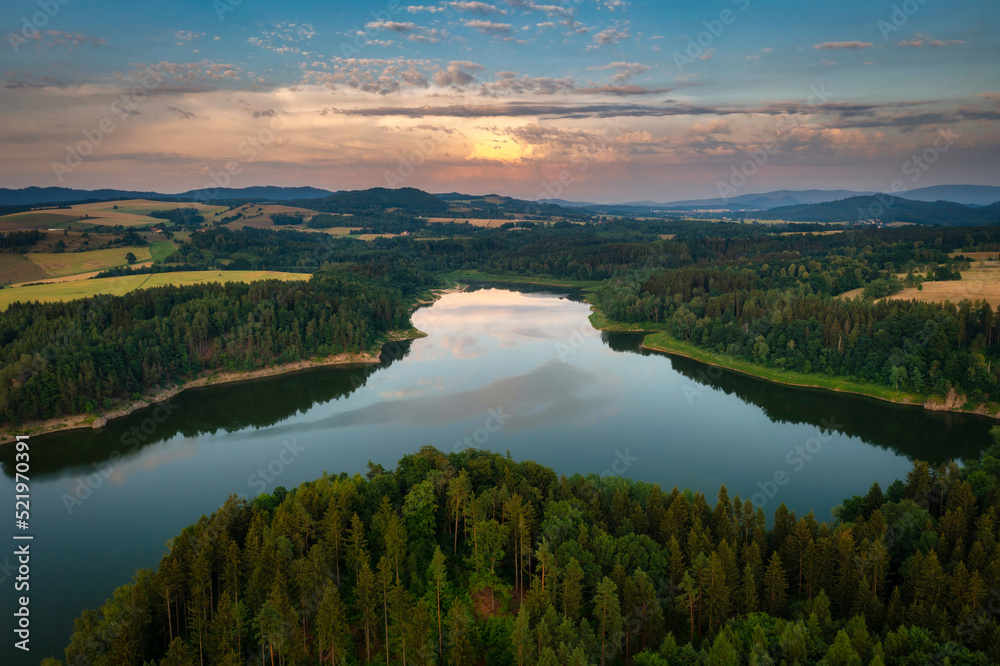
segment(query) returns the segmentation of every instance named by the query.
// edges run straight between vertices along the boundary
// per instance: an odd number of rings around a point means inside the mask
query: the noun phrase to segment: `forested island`
[[[988,664],[1000,661],[1000,540],[1000,448],[965,466],[916,463],[906,480],[845,500],[832,524],[778,506],[769,529],[763,510],[721,488],[716,498],[611,476],[561,476],[538,464],[471,449],[447,455],[429,446],[401,459],[394,471],[370,463],[367,475],[327,475],[286,492],[282,487],[248,502],[231,497],[219,510],[176,535],[156,571],[140,570],[101,607],[80,616],[65,654],[66,664],[408,664],[571,665],[766,664]]]

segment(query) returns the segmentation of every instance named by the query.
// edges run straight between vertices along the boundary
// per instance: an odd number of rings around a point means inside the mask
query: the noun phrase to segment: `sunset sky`
[[[629,0],[390,2],[187,0],[122,2],[118,0],[6,0],[0,10],[1,186],[109,187],[174,192],[209,186],[308,185],[332,190],[405,185],[436,192],[497,193],[532,199],[547,192],[569,200],[614,202],[719,196],[719,183],[734,185],[741,194],[785,188],[884,190],[901,180],[907,189],[953,183],[1000,185],[1000,4],[993,0],[907,0],[644,2]],[[732,174],[744,166],[745,182]]]

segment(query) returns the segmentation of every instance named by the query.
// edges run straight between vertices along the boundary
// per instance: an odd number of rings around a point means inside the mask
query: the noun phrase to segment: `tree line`
[[[13,303],[0,317],[0,419],[14,423],[108,409],[123,400],[135,399],[154,388],[171,386],[213,370],[243,371],[341,353],[371,351],[390,329],[409,328],[409,300],[384,279],[371,279],[362,270],[342,271],[319,271],[306,282],[261,281],[248,284],[235,282],[137,289],[121,296],[103,295],[66,303]]]
[[[934,229],[919,233],[862,235],[858,238],[816,237],[782,249],[783,241],[772,237],[719,242],[713,253],[689,240],[693,261],[678,268],[637,271],[608,280],[597,289],[592,300],[612,321],[652,323],[676,338],[706,349],[768,367],[851,378],[926,395],[945,395],[955,391],[975,401],[996,401],[1000,372],[1000,321],[989,302],[964,299],[941,303],[878,299],[922,282],[921,271],[931,280],[954,279],[964,261],[949,256],[958,245],[949,245]],[[952,242],[988,249],[997,243],[994,229],[983,233],[991,242],[974,243],[968,234],[952,235]],[[847,298],[846,292],[862,288],[864,298]]]
[[[844,501],[831,524],[778,507],[768,528],[763,510],[721,488],[713,504],[702,494],[614,477],[560,477],[536,463],[471,449],[448,455],[427,446],[388,470],[370,462],[367,475],[327,475],[289,491],[279,488],[248,503],[231,497],[218,511],[179,533],[156,571],[140,570],[101,607],[80,616],[65,655],[67,664],[456,664],[523,665],[810,664],[990,664],[1000,659],[1000,446],[965,466],[915,464],[907,479]]]

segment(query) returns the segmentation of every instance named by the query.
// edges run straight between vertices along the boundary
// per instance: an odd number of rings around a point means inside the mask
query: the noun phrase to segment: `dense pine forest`
[[[367,476],[327,475],[289,491],[279,488],[248,503],[234,498],[178,535],[156,571],[140,570],[101,607],[80,616],[65,655],[67,664],[470,664],[508,665],[827,664],[990,664],[1000,659],[1000,445],[967,466],[915,464],[907,479],[844,502],[833,525],[777,507],[770,529],[762,510],[721,488],[716,498],[611,476],[560,477],[539,464],[472,449],[447,455],[429,446],[401,459],[394,471],[370,463]]]
[[[371,464],[367,476],[334,475],[246,502],[235,498],[176,537],[157,571],[141,571],[100,609],[83,614],[65,654],[67,664],[518,664],[926,664],[986,664],[1000,661],[1000,451],[999,446],[981,460],[933,468],[918,462],[907,479],[845,501],[830,524],[780,508],[771,516],[722,488],[716,497],[611,477],[559,478],[549,469],[478,450],[446,455],[430,447],[404,458],[393,471]],[[963,394],[975,402],[995,402],[1000,372],[1000,322],[990,304],[959,298],[955,302],[879,301],[882,296],[940,281],[954,282],[977,261],[966,253],[1000,253],[1000,230],[992,228],[862,228],[821,236],[813,226],[776,227],[669,221],[612,220],[598,223],[508,224],[498,228],[420,222],[409,235],[362,241],[288,228],[234,230],[204,224],[165,261],[108,275],[184,270],[281,270],[312,274],[309,280],[161,287],[61,303],[14,303],[0,315],[0,415],[11,423],[105,409],[211,371],[240,371],[340,353],[374,351],[392,330],[410,328],[409,311],[419,299],[463,274],[574,282],[591,288],[588,298],[605,322],[662,332],[688,344],[771,368],[866,381],[927,396]],[[31,246],[28,238],[10,242],[12,251]],[[374,215],[377,224],[411,223]]]
[[[62,304],[16,304],[0,315],[0,418],[11,423],[108,408],[120,401],[212,369],[243,370],[330,353],[367,349],[389,329],[408,326],[405,309],[432,288],[448,286],[451,271],[473,271],[494,275],[578,281],[597,286],[589,299],[607,320],[666,332],[677,340],[767,368],[862,381],[919,396],[963,398],[968,406],[997,402],[1000,362],[1000,321],[990,304],[962,298],[961,272],[972,264],[957,252],[1000,252],[1000,231],[994,227],[855,229],[829,235],[803,233],[817,228],[802,224],[792,228],[683,221],[623,219],[579,224],[562,221],[538,227],[514,222],[492,229],[463,224],[424,224],[411,235],[361,241],[302,230],[208,227],[196,232],[163,262],[139,269],[117,268],[100,276],[192,270],[276,270],[317,274],[309,284],[232,285],[150,289],[120,297],[103,296]],[[956,302],[876,301],[880,297],[933,280],[955,281]],[[844,296],[853,290],[862,292],[857,299]]]
[[[308,282],[267,281],[139,289],[122,296],[102,296],[65,303],[11,305],[0,318],[0,418],[13,423],[110,408],[117,400],[137,398],[152,387],[170,386],[210,370],[242,371],[340,353],[370,351],[390,330],[409,328],[409,303],[396,288],[358,268],[352,271],[319,271]]]
[[[765,367],[856,379],[921,395],[962,394],[975,402],[996,401],[1000,372],[1000,321],[990,303],[961,298],[943,303],[877,299],[908,287],[922,288],[924,280],[954,280],[968,263],[948,255],[960,247],[940,237],[912,240],[899,233],[873,235],[864,245],[844,239],[804,242],[792,252],[770,238],[729,241],[680,268],[637,271],[608,281],[598,288],[592,300],[609,320],[643,324],[696,346]],[[982,247],[984,251],[1000,248],[994,242],[977,244],[967,237],[965,247]],[[863,288],[862,298],[846,298],[844,293]]]

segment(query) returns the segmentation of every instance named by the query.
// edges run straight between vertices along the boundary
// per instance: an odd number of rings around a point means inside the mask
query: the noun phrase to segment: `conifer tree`
[[[428,572],[430,577],[434,584],[436,601],[436,610],[438,633],[438,653],[440,658],[443,652],[443,634],[442,625],[441,602],[442,587],[447,583],[447,574],[445,566],[446,558],[438,545],[434,553]]]
[[[772,555],[764,577],[764,591],[768,612],[777,618],[783,613],[786,599],[786,592],[788,588],[787,578],[779,556],[776,551]]]
[[[336,666],[348,655],[348,645],[349,629],[344,605],[341,600],[337,586],[332,581],[328,581],[324,590],[322,600],[317,611],[318,639],[320,656],[326,650],[329,654],[331,666]]]
[[[604,577],[602,581],[597,586],[593,602],[597,621],[600,644],[600,661],[603,666],[608,658],[612,658],[618,653],[622,620],[616,586],[608,577]]]

